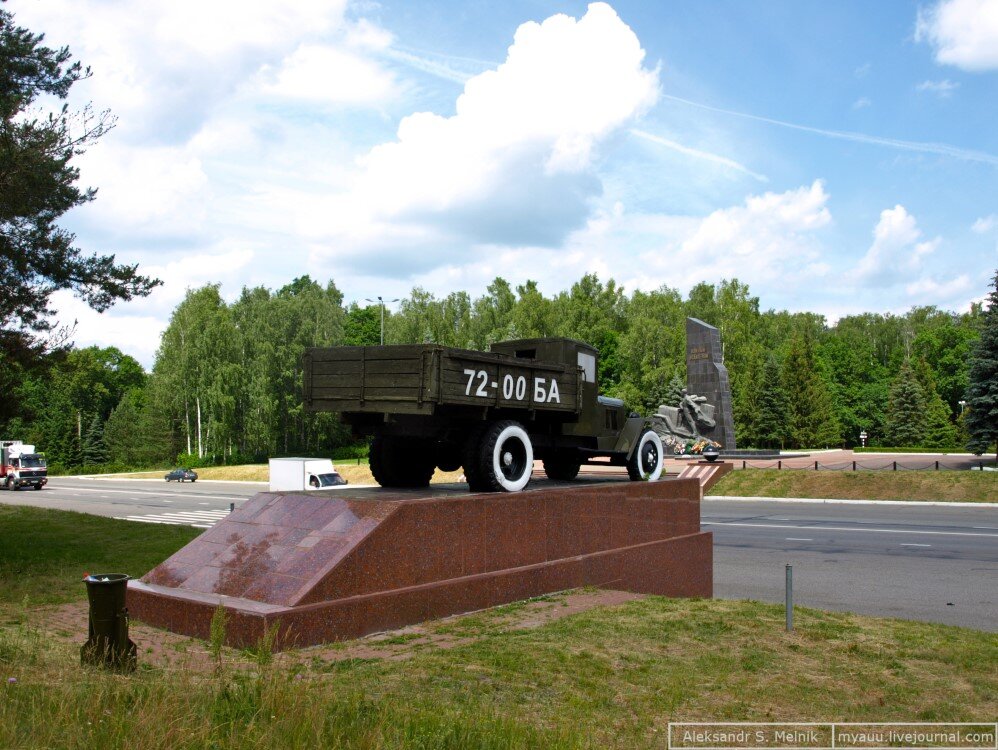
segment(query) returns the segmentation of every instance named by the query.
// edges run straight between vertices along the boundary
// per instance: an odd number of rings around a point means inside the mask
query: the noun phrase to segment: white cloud
[[[971,228],[973,232],[980,234],[985,234],[998,227],[998,215],[992,214],[986,217],[979,217],[974,223]]]
[[[469,79],[451,117],[421,111],[401,119],[396,140],[378,145],[358,160],[359,174],[353,189],[330,199],[324,211],[324,237],[318,225],[316,259],[373,262],[368,250],[375,246],[392,258],[389,268],[411,273],[416,267],[429,268],[443,260],[442,253],[471,245],[557,246],[569,232],[583,225],[603,187],[596,171],[598,149],[608,136],[641,114],[657,99],[658,73],[643,66],[644,53],[635,34],[607,4],[594,3],[580,20],[557,14],[541,23],[528,22],[518,28],[504,64]]]
[[[872,102],[869,98],[864,96],[859,98],[853,103],[852,108],[857,110],[871,106]]]
[[[958,67],[968,71],[981,71],[998,69],[998,3],[993,0],[943,0],[927,10],[920,10],[917,17],[915,40],[928,42],[934,49],[937,62]]]
[[[747,198],[745,204],[715,211],[704,219],[692,236],[682,243],[680,257],[703,259],[740,277],[771,281],[782,275],[798,273],[822,275],[828,268],[820,259],[820,251],[813,234],[831,222],[831,215],[827,207],[828,195],[821,180],[816,180],[812,185],[781,193],[769,192]]]
[[[915,91],[932,93],[942,98],[948,98],[959,87],[959,83],[955,83],[947,79],[938,81],[926,80],[916,85]]]
[[[967,306],[967,296],[975,287],[968,274],[962,274],[949,280],[940,280],[927,276],[905,285],[905,291],[908,304],[932,304],[940,306],[946,309],[960,309]]]
[[[259,78],[261,93],[270,96],[331,104],[370,105],[384,101],[392,95],[396,85],[391,75],[369,59],[332,46],[315,44],[303,44],[284,60],[277,69],[267,67],[261,70]]]
[[[922,233],[914,219],[901,204],[881,212],[880,219],[874,230],[874,241],[850,277],[867,286],[886,287],[914,279],[922,267],[923,259],[935,250],[939,243],[939,238],[928,241],[921,241]]]

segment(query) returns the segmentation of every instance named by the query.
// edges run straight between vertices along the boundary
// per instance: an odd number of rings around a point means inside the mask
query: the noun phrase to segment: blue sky
[[[16,20],[73,51],[95,74],[75,89],[71,104],[110,108],[119,126],[81,158],[82,180],[99,188],[98,200],[66,218],[82,249],[116,254],[167,282],[151,296],[96,315],[66,293],[56,298],[63,319],[77,319],[77,345],[115,345],[149,366],[170,312],[188,287],[216,281],[230,300],[247,284],[277,288],[301,273],[335,281],[348,300],[403,297],[417,284],[441,296],[460,289],[477,296],[497,274],[516,284],[534,278],[548,295],[566,288],[587,271],[614,278],[630,291],[738,277],[769,307],[822,312],[831,319],[860,311],[901,312],[918,303],[962,311],[985,296],[998,255],[998,0],[931,0],[927,2],[448,3],[326,2],[67,0],[10,0]]]

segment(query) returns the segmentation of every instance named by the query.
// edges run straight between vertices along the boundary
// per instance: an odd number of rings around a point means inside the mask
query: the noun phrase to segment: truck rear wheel
[[[497,491],[516,492],[522,490],[529,483],[533,466],[533,450],[529,435],[519,423],[511,420],[502,420],[489,425],[478,443],[478,454],[477,475],[471,489],[476,489],[476,485],[484,491]]]
[[[543,463],[545,472],[548,478],[557,481],[570,481],[576,478],[580,470],[581,462],[577,455],[565,453],[555,453],[544,458]]]
[[[657,433],[650,429],[645,429],[639,439],[638,444],[628,461],[627,466],[628,474],[631,480],[655,481],[660,478],[664,465],[664,454],[661,440]]]
[[[425,441],[415,438],[408,438],[396,436],[381,436],[374,439],[371,445],[369,457],[372,474],[377,482],[384,487],[411,488],[427,486],[435,470],[433,455]]]

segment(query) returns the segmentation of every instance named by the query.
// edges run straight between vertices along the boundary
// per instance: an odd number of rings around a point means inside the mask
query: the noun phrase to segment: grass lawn
[[[958,471],[934,471],[874,472],[786,470],[765,469],[740,469],[728,474],[709,491],[711,495],[776,497],[831,498],[884,500],[998,502],[998,475],[992,472]]]
[[[34,589],[48,592],[46,602],[79,602],[85,597],[78,577],[90,566],[141,573],[185,541],[195,531],[93,518],[92,523],[75,514],[0,506],[0,747],[283,748],[453,748],[664,747],[667,721],[993,721],[998,712],[998,635],[958,628],[799,609],[794,633],[784,633],[782,607],[749,602],[645,598],[613,607],[597,607],[540,623],[527,616],[535,606],[563,607],[563,595],[424,624],[419,637],[403,633],[376,641],[371,639],[273,655],[224,649],[221,666],[213,666],[205,644],[181,638],[177,662],[156,662],[138,637],[140,670],[129,677],[80,668],[78,647],[84,636],[57,632],[46,623],[56,607],[20,603],[15,579],[31,569]]]

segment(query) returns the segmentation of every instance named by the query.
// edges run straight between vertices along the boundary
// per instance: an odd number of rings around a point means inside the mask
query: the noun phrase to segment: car
[[[189,468],[178,468],[164,475],[167,482],[174,481],[184,482],[185,480],[193,482],[197,480],[198,476],[194,470]]]
[[[309,479],[309,488],[316,489],[345,485],[349,483],[339,473],[334,471],[334,472],[318,474],[310,474]]]

